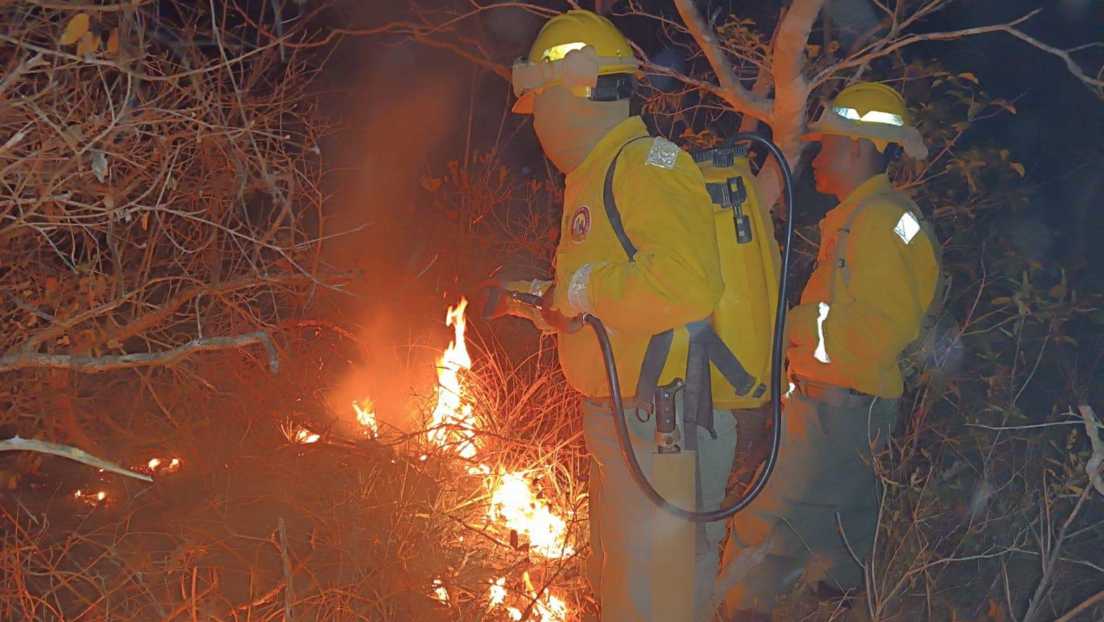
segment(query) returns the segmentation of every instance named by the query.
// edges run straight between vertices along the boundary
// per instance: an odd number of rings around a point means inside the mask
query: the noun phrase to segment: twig
[[[1079,605],[1072,609],[1060,618],[1054,621],[1057,622],[1072,622],[1075,618],[1078,615],[1099,602],[1104,601],[1104,590],[1102,590]]]
[[[34,439],[26,439],[16,436],[12,438],[0,441],[0,451],[29,451],[48,454],[63,457],[107,471],[148,482],[154,481],[149,476],[131,471],[115,464],[96,457],[78,448]]]
[[[1051,547],[1049,555],[1040,555],[1043,562],[1043,574],[1028,604],[1028,608],[1023,618],[1023,622],[1034,622],[1040,618],[1043,601],[1049,592],[1051,584],[1054,579],[1054,573],[1058,562],[1061,558],[1062,549],[1067,540],[1070,526],[1079,514],[1090,491],[1090,487],[1086,486],[1079,497],[1076,504],[1060,528],[1056,539]]]
[[[100,356],[67,355],[24,352],[6,355],[0,358],[0,373],[19,369],[34,368],[45,368],[66,369],[86,373],[93,373],[147,366],[168,365],[195,352],[237,348],[258,343],[264,346],[267,352],[270,371],[274,374],[278,372],[279,362],[276,349],[268,335],[263,330],[231,337],[219,337],[197,338],[179,347],[161,352]]]
[[[1104,496],[1104,477],[1102,477],[1104,462],[1104,441],[1101,440],[1099,430],[1102,426],[1097,422],[1093,409],[1087,404],[1082,403],[1078,408],[1084,423],[1086,432],[1092,447],[1092,457],[1087,461],[1085,469],[1091,483],[1098,493]]]
[[[280,550],[283,568],[285,587],[285,622],[293,622],[292,607],[293,597],[293,586],[291,580],[291,571],[288,550],[285,523],[283,517],[278,517],[278,526],[280,545]]]

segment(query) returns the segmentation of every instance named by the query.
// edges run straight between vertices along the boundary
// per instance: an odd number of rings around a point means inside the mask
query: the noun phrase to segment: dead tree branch
[[[676,0],[676,5],[690,32],[705,54],[717,76],[721,87],[719,95],[736,111],[753,117],[765,122],[771,122],[773,114],[771,101],[767,98],[756,95],[745,88],[738,78],[732,65],[713,33],[713,29],[706,21],[692,0]],[[818,4],[820,0],[812,0]]]
[[[96,373],[139,367],[169,365],[187,356],[198,352],[239,348],[255,344],[263,345],[267,354],[270,371],[274,374],[279,370],[279,361],[275,347],[266,332],[259,331],[236,336],[196,338],[181,346],[170,350],[159,352],[101,356],[50,354],[23,352],[0,357],[0,373],[21,369],[36,368],[65,369],[85,373]]]
[[[0,441],[0,452],[7,451],[29,451],[59,456],[114,473],[149,482],[154,481],[149,476],[131,471],[115,464],[92,455],[78,448],[34,439],[26,439],[16,436],[12,438]]]

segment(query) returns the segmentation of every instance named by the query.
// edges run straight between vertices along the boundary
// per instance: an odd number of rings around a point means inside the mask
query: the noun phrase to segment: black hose
[[[751,488],[741,497],[731,504],[711,511],[687,511],[668,502],[651,484],[643,472],[633,450],[624,410],[614,356],[607,331],[599,319],[591,315],[584,316],[584,321],[594,329],[602,351],[620,448],[624,459],[636,484],[650,501],[676,517],[696,523],[714,522],[727,519],[744,509],[762,492],[776,464],[781,439],[782,415],[782,374],[787,303],[788,279],[794,224],[793,193],[791,171],[785,157],[777,146],[767,138],[754,133],[741,133],[730,138],[722,146],[729,147],[739,142],[756,142],[765,147],[778,164],[783,178],[787,214],[785,236],[773,339],[771,374],[771,397],[773,414],[772,447],[761,475]],[[697,433],[689,430],[684,433]]]

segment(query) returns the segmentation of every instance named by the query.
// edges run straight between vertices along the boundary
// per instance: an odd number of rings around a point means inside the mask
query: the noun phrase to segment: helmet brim
[[[511,109],[511,112],[517,114],[533,114],[533,106],[536,95],[535,91],[530,91],[521,95],[515,102]]]

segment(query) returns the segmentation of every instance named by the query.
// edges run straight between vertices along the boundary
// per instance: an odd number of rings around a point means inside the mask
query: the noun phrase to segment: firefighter
[[[566,177],[562,221],[552,280],[512,280],[500,272],[493,284],[544,296],[539,316],[504,299],[498,312],[530,316],[544,331],[557,331],[559,359],[569,383],[583,394],[583,433],[591,456],[589,580],[601,603],[602,621],[651,620],[651,559],[653,506],[634,483],[619,450],[599,345],[592,331],[580,331],[579,317],[586,312],[601,318],[610,331],[621,387],[636,387],[651,336],[675,328],[673,340],[658,383],[665,384],[684,374],[687,358],[687,323],[709,318],[723,291],[712,204],[702,175],[689,154],[664,139],[651,136],[640,117],[630,115],[629,100],[641,70],[628,41],[609,20],[588,11],[573,10],[549,20],[539,33],[528,56],[514,66],[515,113],[532,114],[533,126],[545,154]],[[702,508],[719,508],[735,451],[735,421],[731,410],[714,411],[713,433],[697,428]],[[696,562],[697,608],[705,609],[719,565],[718,547],[725,526],[716,522],[702,532]],[[625,394],[626,413],[634,450],[645,474],[649,473],[654,444],[651,405]],[[630,259],[619,233],[631,240],[636,253]],[[613,226],[609,209],[615,203],[621,227]]]
[[[887,85],[860,82],[841,91],[801,140],[819,142],[820,150],[812,165],[818,192],[835,196],[841,202],[820,222],[821,238],[816,267],[801,297],[801,303],[789,313],[789,367],[793,389],[786,405],[778,467],[761,496],[733,521],[732,535],[723,555],[727,564],[748,547],[764,546],[766,554],[726,600],[735,620],[767,620],[777,598],[802,583],[824,596],[849,592],[863,585],[863,569],[857,561],[871,554],[876,526],[878,493],[870,455],[883,446],[896,421],[903,384],[898,357],[918,337],[936,298],[940,278],[940,247],[915,202],[891,186],[886,167],[902,153],[916,159],[926,158],[926,150],[901,96]]]

